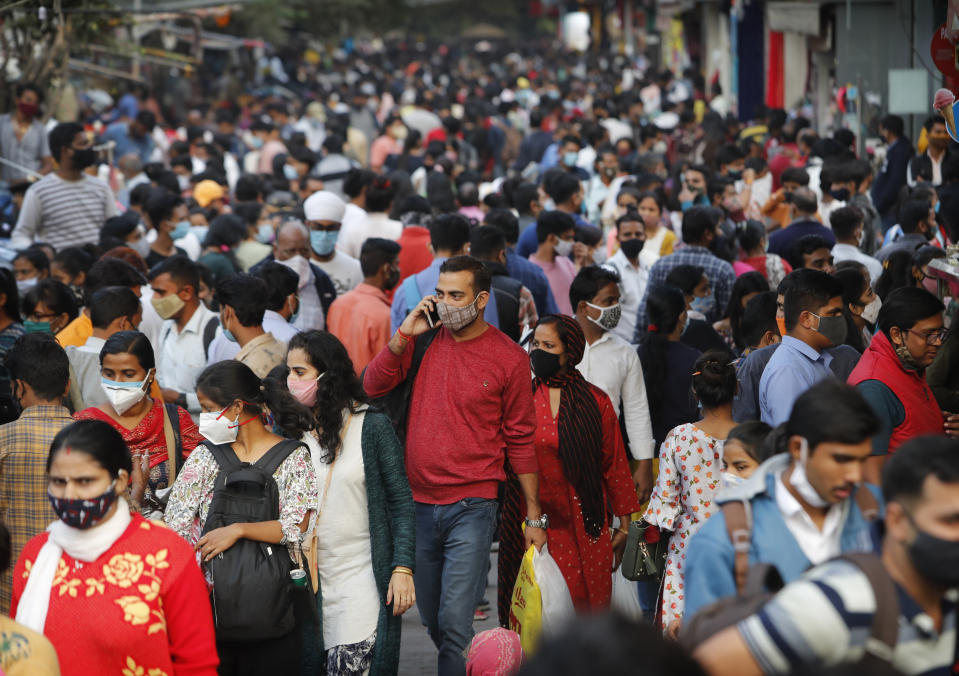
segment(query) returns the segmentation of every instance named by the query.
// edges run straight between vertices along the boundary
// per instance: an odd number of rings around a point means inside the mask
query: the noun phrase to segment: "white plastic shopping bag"
[[[630,620],[643,621],[643,611],[638,596],[637,583],[626,579],[622,574],[621,569],[618,569],[612,573],[612,586],[611,609]]]
[[[548,545],[544,544],[540,551],[536,552],[534,547],[533,562],[536,582],[540,589],[542,604],[542,627],[543,635],[547,636],[565,627],[566,622],[576,617],[571,596],[564,578],[560,569],[553,558],[548,554]]]

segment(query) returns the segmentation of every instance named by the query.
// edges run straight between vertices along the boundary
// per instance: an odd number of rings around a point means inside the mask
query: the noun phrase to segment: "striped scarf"
[[[549,315],[565,327],[565,344],[568,360],[566,373],[545,379],[534,378],[533,385],[534,391],[541,385],[562,390],[558,418],[558,452],[565,476],[572,485],[581,502],[585,530],[591,537],[599,537],[606,523],[606,508],[603,489],[602,454],[603,433],[602,420],[598,404],[589,384],[575,366],[582,360],[585,349],[585,338],[581,328],[574,318],[563,315]]]

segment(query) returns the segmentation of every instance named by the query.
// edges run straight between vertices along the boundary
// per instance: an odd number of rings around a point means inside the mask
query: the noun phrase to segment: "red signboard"
[[[957,52],[957,43],[950,41],[946,34],[946,24],[942,24],[935,32],[931,40],[930,49],[932,60],[940,71],[947,77],[955,78],[959,76],[959,52]]]

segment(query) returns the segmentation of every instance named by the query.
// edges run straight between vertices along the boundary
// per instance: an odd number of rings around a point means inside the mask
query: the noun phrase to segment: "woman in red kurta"
[[[573,318],[554,314],[539,320],[531,343],[537,428],[535,442],[539,471],[539,488],[542,511],[549,516],[548,550],[562,571],[577,611],[597,611],[609,607],[612,589],[611,573],[618,564],[625,544],[625,531],[631,514],[640,508],[633,485],[615,411],[606,393],[585,381],[575,366],[582,358],[586,342],[581,328]],[[507,485],[501,529],[499,564],[499,606],[501,623],[508,622],[509,601],[523,554],[522,519],[519,488],[514,479]],[[613,529],[608,507],[620,518],[619,529]]]
[[[101,421],[80,421],[67,426],[55,437],[48,463],[50,500],[60,519],[28,543],[16,564],[11,612],[21,623],[45,635],[56,648],[63,676],[110,674],[129,676],[215,676],[218,662],[212,617],[206,587],[191,547],[170,529],[131,513],[122,495],[127,486],[132,466],[130,454],[117,431]]]

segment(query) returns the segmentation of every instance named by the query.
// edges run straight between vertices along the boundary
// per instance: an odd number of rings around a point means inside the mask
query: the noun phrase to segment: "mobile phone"
[[[435,328],[440,321],[439,315],[435,308],[435,302],[434,304],[434,308],[426,313],[427,322],[431,328]]]

